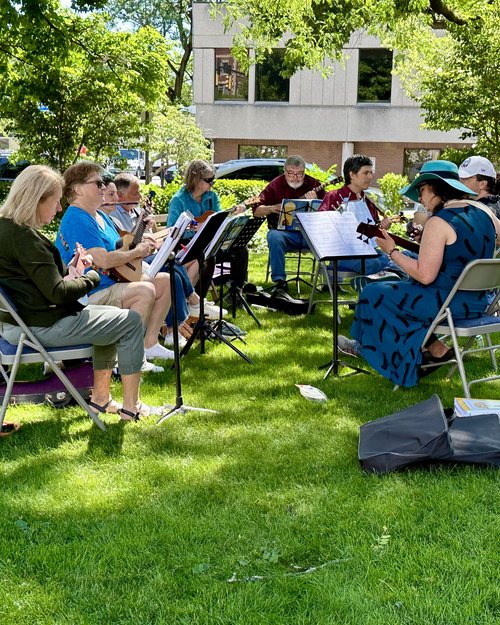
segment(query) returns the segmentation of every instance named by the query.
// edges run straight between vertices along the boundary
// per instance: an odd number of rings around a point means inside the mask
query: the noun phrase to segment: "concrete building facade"
[[[233,32],[224,32],[221,22],[211,20],[209,4],[198,2],[193,4],[193,29],[194,99],[197,121],[207,137],[213,141],[214,163],[247,156],[300,154],[309,162],[313,162],[326,169],[335,163],[339,173],[344,159],[354,153],[364,153],[374,159],[376,176],[380,177],[389,172],[412,174],[412,166],[421,161],[437,157],[445,146],[461,147],[467,144],[459,139],[460,131],[446,133],[422,129],[422,113],[417,104],[405,95],[398,77],[391,74],[392,54],[387,51],[389,67],[387,73],[386,94],[371,102],[371,84],[364,93],[360,85],[364,79],[361,73],[383,51],[377,38],[356,32],[344,50],[345,64],[331,63],[335,71],[325,79],[320,73],[307,70],[299,71],[287,81],[273,80],[259,73],[259,66],[252,65],[247,75],[238,71],[237,63],[230,55]],[[368,82],[372,78],[368,70]]]

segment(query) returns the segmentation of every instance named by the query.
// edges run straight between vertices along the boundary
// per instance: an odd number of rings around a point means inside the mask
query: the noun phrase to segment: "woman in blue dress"
[[[472,260],[494,257],[496,239],[500,240],[500,222],[489,209],[483,210],[468,203],[465,197],[474,193],[459,181],[456,164],[442,160],[424,163],[419,177],[399,192],[413,200],[421,202],[431,214],[425,226],[417,259],[406,256],[396,247],[394,241],[386,231],[376,240],[379,246],[409,277],[408,281],[375,283],[366,286],[360,296],[351,330],[352,339],[339,336],[339,349],[350,355],[362,355],[373,368],[396,384],[409,387],[418,383],[420,364],[447,362],[454,355],[442,342],[433,337],[422,351],[421,346],[427,330],[465,266]],[[460,292],[453,300],[451,308],[460,318],[480,317],[487,305],[486,295],[474,292]]]

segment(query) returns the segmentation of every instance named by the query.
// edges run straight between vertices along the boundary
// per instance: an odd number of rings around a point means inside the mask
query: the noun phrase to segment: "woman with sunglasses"
[[[221,210],[219,197],[212,189],[215,179],[215,170],[207,161],[200,159],[194,159],[187,167],[184,177],[184,185],[175,193],[170,202],[168,213],[167,226],[173,226],[180,214],[184,211],[189,211],[196,219],[212,212],[217,212]],[[244,248],[230,253],[231,267],[230,278],[238,288],[242,287],[247,278],[248,262],[248,249]],[[199,296],[205,296],[209,288],[214,270],[214,263],[211,259],[205,266],[203,274],[204,293]],[[246,206],[239,204],[234,212],[239,213],[246,211]],[[188,242],[194,233],[189,231],[184,242]]]
[[[399,192],[415,201],[420,201],[431,214],[423,231],[418,258],[410,258],[399,250],[388,232],[383,230],[383,236],[376,239],[380,248],[409,276],[408,281],[373,283],[365,287],[359,297],[351,330],[352,340],[339,335],[339,349],[352,356],[362,355],[373,368],[396,384],[407,387],[414,386],[421,375],[420,364],[442,364],[453,358],[454,353],[435,337],[431,337],[422,350],[422,343],[429,327],[466,265],[473,260],[493,257],[496,239],[500,239],[500,222],[490,210],[469,204],[468,196],[476,194],[460,182],[457,165],[448,161],[438,160],[425,163],[418,177]],[[450,304],[454,315],[461,319],[477,318],[483,314],[488,303],[485,293],[472,291],[459,291]],[[424,371],[431,372],[433,367]]]
[[[82,161],[69,167],[64,173],[64,194],[69,204],[61,221],[56,240],[56,245],[64,262],[68,263],[72,256],[78,241],[92,256],[101,278],[101,284],[89,294],[89,303],[115,306],[136,311],[141,316],[145,329],[144,343],[146,358],[168,360],[173,358],[173,352],[158,343],[159,332],[170,306],[170,292],[169,275],[159,272],[155,278],[128,283],[117,282],[113,279],[111,269],[148,256],[155,250],[155,242],[144,240],[132,250],[123,251],[115,248],[120,238],[115,227],[107,215],[99,209],[104,201],[104,185],[101,168],[96,162]],[[155,366],[145,362],[145,371]]]
[[[99,285],[100,279],[96,271],[91,270],[81,275],[80,271],[66,272],[57,248],[38,230],[50,223],[61,209],[60,203],[64,181],[60,174],[46,166],[33,165],[26,168],[14,181],[8,196],[0,210],[0,284],[6,289],[24,320],[44,346],[51,347],[89,343],[94,345],[93,359],[94,381],[90,405],[95,411],[119,414],[122,420],[137,420],[140,414],[161,413],[161,409],[154,409],[141,403],[138,396],[142,363],[144,355],[143,330],[141,318],[137,312],[108,306],[84,305],[79,301]],[[119,406],[110,396],[110,378],[117,357],[119,364],[123,388],[123,406]],[[21,329],[12,323],[6,312],[2,313],[0,327],[3,338],[14,344],[19,341]],[[90,264],[90,259],[85,256],[86,264]]]

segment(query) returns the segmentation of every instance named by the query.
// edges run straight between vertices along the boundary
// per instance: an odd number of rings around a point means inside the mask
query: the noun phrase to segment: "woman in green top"
[[[139,401],[140,370],[144,357],[143,325],[138,313],[109,306],[83,305],[78,301],[99,284],[99,275],[93,269],[82,275],[78,272],[67,273],[57,249],[38,229],[50,223],[60,209],[63,181],[59,173],[45,166],[34,165],[28,167],[14,180],[9,195],[0,210],[0,284],[11,297],[21,316],[44,346],[51,347],[91,343],[93,348],[94,385],[90,405],[98,412],[118,412],[122,420],[137,420],[140,414],[150,413]],[[111,398],[109,384],[117,357],[123,385],[123,407],[119,407]],[[0,332],[8,342],[17,343],[21,331],[4,312],[0,319]]]

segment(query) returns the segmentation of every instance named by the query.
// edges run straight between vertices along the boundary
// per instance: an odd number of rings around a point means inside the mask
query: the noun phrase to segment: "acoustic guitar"
[[[146,199],[135,229],[134,233],[126,233],[122,238],[122,245],[119,251],[126,251],[133,250],[142,240],[146,229],[148,225],[148,219],[154,208],[151,196]],[[110,269],[110,273],[117,282],[131,282],[140,281],[143,275],[142,264],[143,258],[135,258],[120,266]],[[169,233],[160,232],[165,237]]]
[[[364,223],[360,223],[357,228],[357,232],[361,234],[358,238],[366,243],[373,237],[379,237],[383,238],[384,236],[381,229],[377,226],[373,224]],[[415,241],[410,240],[391,233],[389,233],[390,237],[394,240],[395,244],[402,248],[419,254],[420,244]]]

